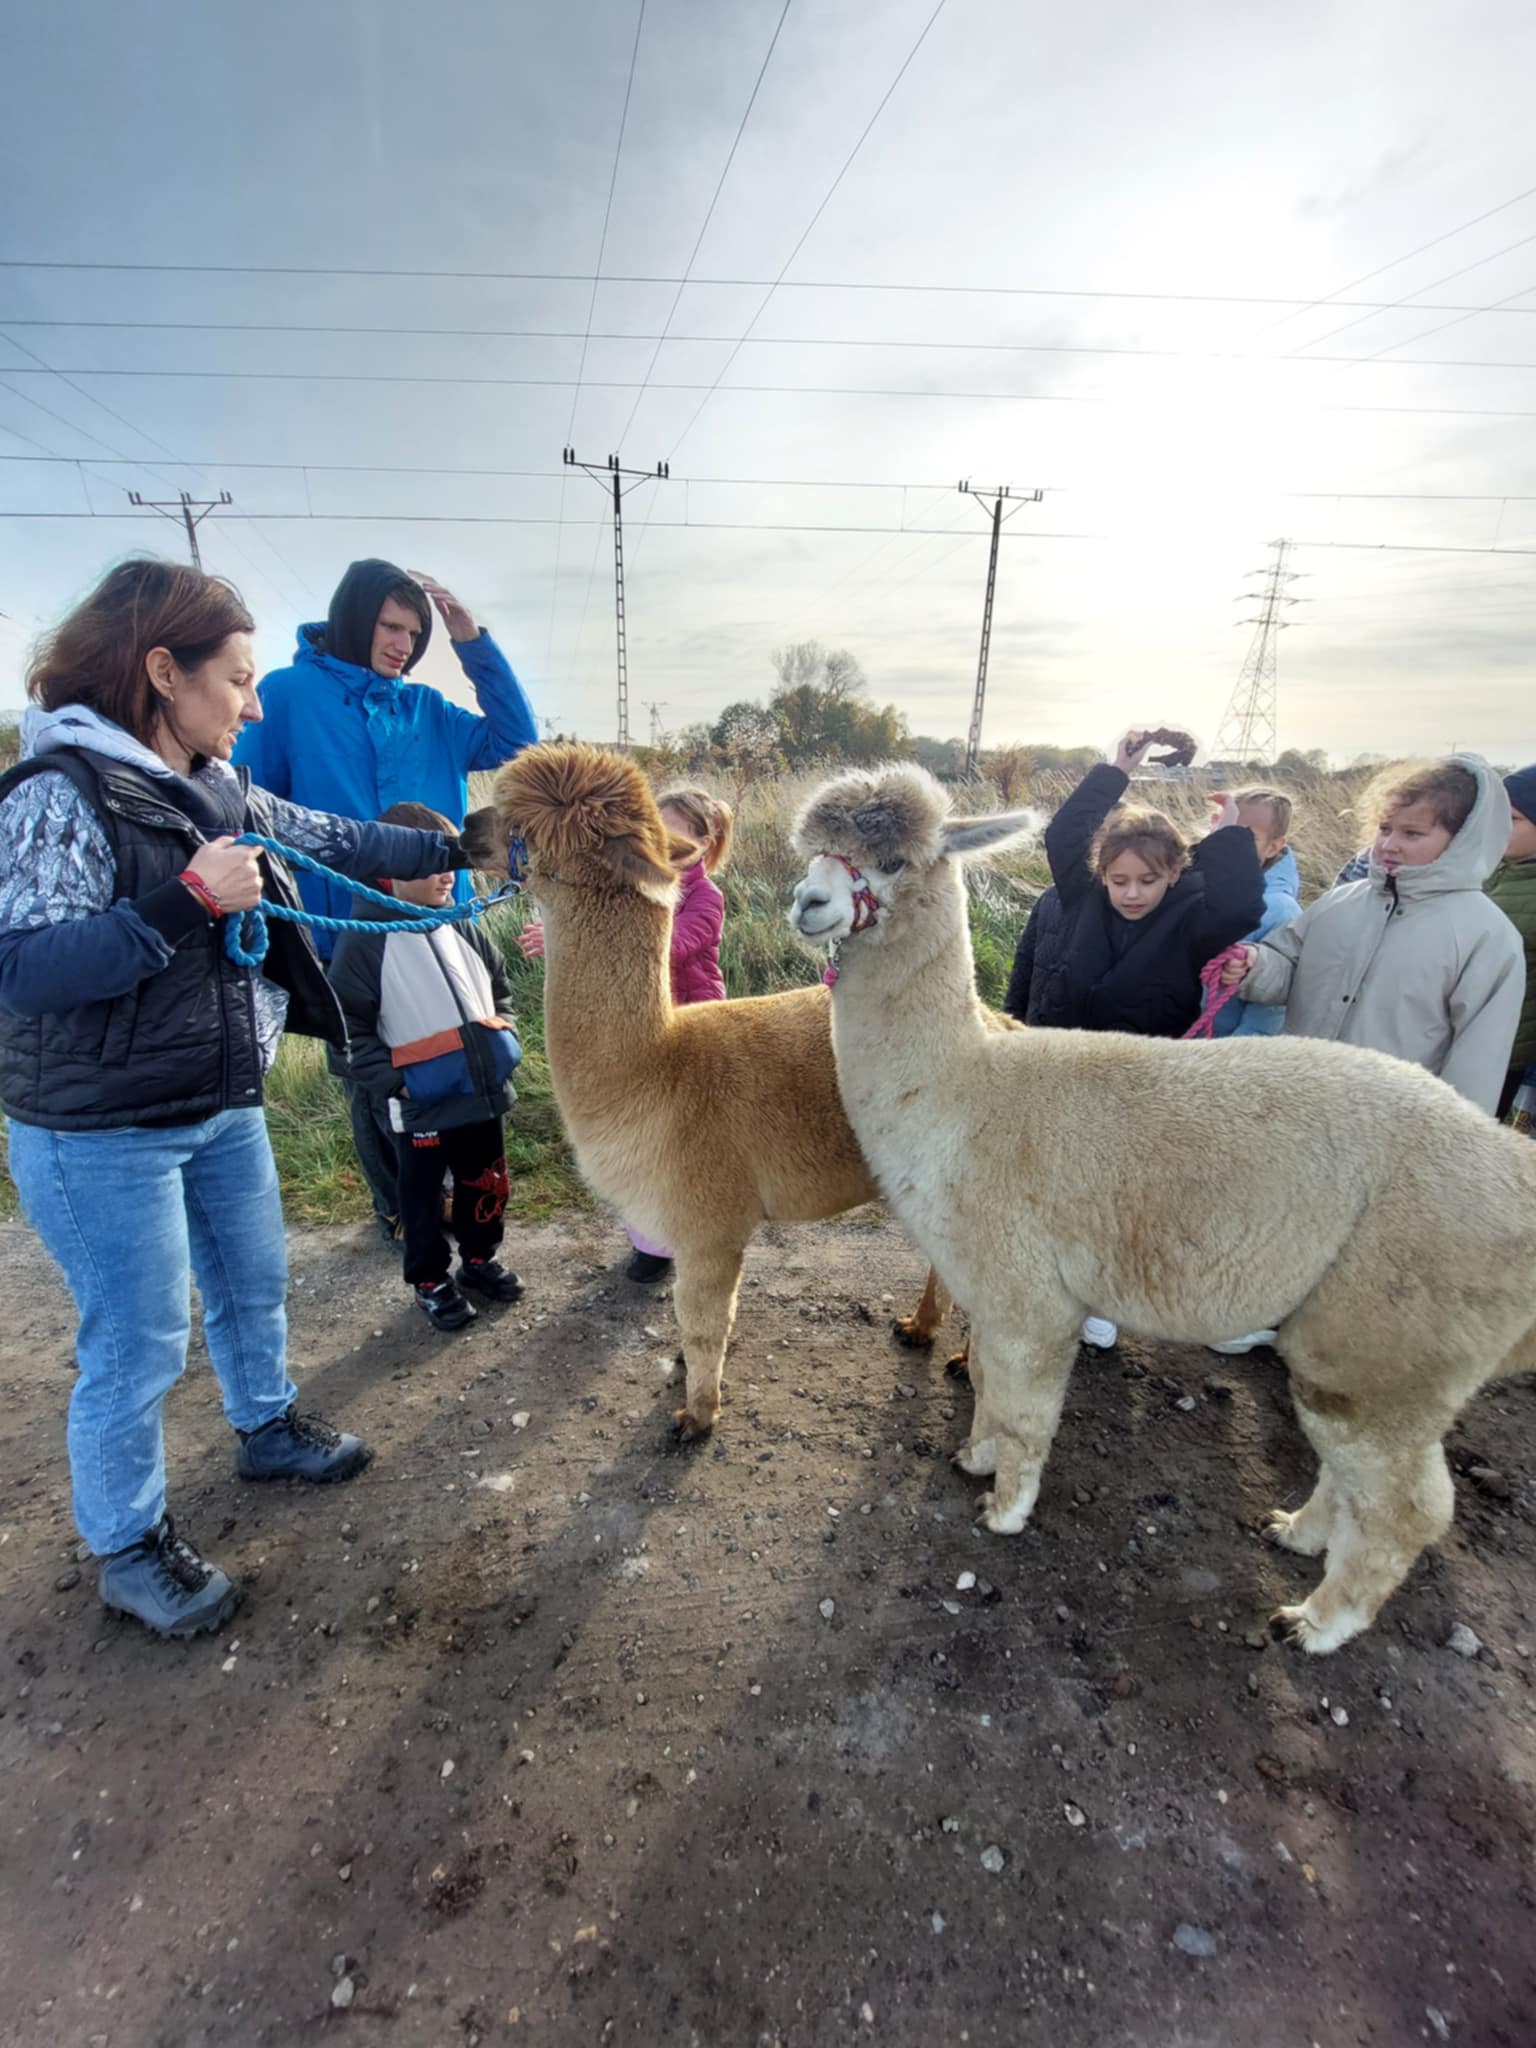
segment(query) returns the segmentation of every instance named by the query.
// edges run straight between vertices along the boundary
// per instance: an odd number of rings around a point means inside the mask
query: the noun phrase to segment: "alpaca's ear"
[[[508,843],[500,825],[499,816],[494,806],[489,806],[469,814],[465,819],[459,837],[472,866],[477,871],[489,873],[505,873],[508,866]]]
[[[606,839],[600,850],[600,857],[615,872],[656,900],[669,900],[676,878],[671,868],[660,864],[653,858],[646,841],[639,835],[625,835]]]
[[[944,854],[964,858],[983,853],[1034,835],[1039,824],[1034,813],[1023,811],[998,814],[971,819],[948,819],[942,827],[941,843]]]
[[[668,847],[669,859],[675,864],[686,866],[695,865],[702,856],[697,846],[690,840],[668,833]]]

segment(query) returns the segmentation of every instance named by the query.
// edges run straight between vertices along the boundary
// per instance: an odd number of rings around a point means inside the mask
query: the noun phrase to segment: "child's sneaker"
[[[624,1268],[626,1278],[640,1284],[654,1284],[672,1273],[674,1261],[670,1258],[649,1253],[636,1249]]]
[[[1226,1356],[1237,1356],[1246,1355],[1256,1348],[1276,1344],[1278,1331],[1266,1329],[1253,1332],[1245,1336],[1209,1345],[1208,1349],[1214,1353]]]
[[[489,1301],[508,1303],[520,1299],[524,1291],[523,1283],[515,1273],[505,1268],[495,1258],[486,1260],[463,1260],[459,1272],[460,1285],[475,1292]]]
[[[1090,1316],[1084,1319],[1080,1332],[1081,1340],[1093,1348],[1106,1351],[1114,1348],[1118,1341],[1118,1328],[1114,1322],[1100,1317]]]
[[[466,1299],[450,1277],[436,1283],[416,1283],[414,1290],[417,1303],[434,1327],[447,1331],[458,1330],[477,1318],[477,1311]]]

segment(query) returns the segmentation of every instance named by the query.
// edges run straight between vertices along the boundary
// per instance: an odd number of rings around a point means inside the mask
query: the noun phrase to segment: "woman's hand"
[[[524,926],[518,935],[517,943],[524,957],[530,960],[542,958],[545,952],[545,936],[542,921],[532,918]]]
[[[1135,729],[1125,734],[1118,746],[1113,764],[1128,776],[1141,766],[1153,742],[1151,736],[1142,729]]]
[[[188,864],[190,870],[218,900],[224,911],[236,913],[254,908],[262,899],[263,887],[256,848],[237,844],[231,836],[222,836],[202,846]]]
[[[1243,945],[1233,949],[1239,957],[1228,961],[1221,971],[1220,985],[1223,989],[1236,987],[1246,978],[1257,957],[1257,946]]]

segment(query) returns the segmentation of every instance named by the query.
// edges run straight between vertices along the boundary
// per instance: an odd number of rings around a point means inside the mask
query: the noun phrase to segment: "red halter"
[[[854,919],[848,935],[854,935],[874,927],[877,922],[881,906],[878,898],[859,869],[845,855],[824,849],[821,857],[834,860],[844,867],[853,885]],[[834,987],[839,977],[838,954],[839,942],[834,942],[822,980],[827,987]]]

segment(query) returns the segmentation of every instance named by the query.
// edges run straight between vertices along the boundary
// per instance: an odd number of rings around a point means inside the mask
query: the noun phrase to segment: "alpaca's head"
[[[676,880],[673,862],[694,857],[695,847],[667,831],[643,772],[625,757],[580,743],[528,747],[495,775],[492,805],[466,818],[462,838],[474,866],[490,872],[506,872],[513,863],[508,850],[520,842],[529,883],[536,888],[553,882],[581,889],[634,892],[669,903]]]
[[[801,936],[822,944],[867,934],[877,944],[899,931],[909,915],[920,915],[932,893],[926,886],[943,865],[1031,836],[1038,823],[1030,813],[1016,812],[971,819],[952,817],[949,795],[931,774],[913,764],[899,763],[841,776],[818,791],[803,808],[792,834],[795,848],[807,861],[807,873],[795,890],[789,921]]]

